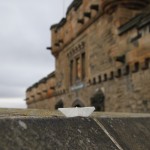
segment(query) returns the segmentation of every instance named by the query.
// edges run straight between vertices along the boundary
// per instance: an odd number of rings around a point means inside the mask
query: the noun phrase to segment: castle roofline
[[[66,18],[62,18],[58,24],[55,24],[50,27],[50,30],[54,29],[58,30],[60,28],[64,25],[65,25],[66,21]]]
[[[57,27],[58,24],[53,24],[50,28],[51,31],[52,29]]]
[[[28,88],[27,88],[26,92],[28,92],[32,90],[32,88],[37,87],[39,83],[37,82],[35,83],[31,86]]]
[[[26,93],[27,92],[31,91],[32,87],[31,85],[28,89],[27,87]]]
[[[67,14],[68,16],[68,14],[71,10],[73,7],[75,11],[76,10],[80,7],[81,3],[82,5],[83,0],[74,0],[70,5],[67,10],[66,16]]]
[[[39,84],[44,83],[50,78],[55,77],[55,71],[51,72],[53,73],[48,74],[48,75],[37,82],[33,84],[33,85],[28,88],[27,88],[26,92],[28,92],[32,90],[32,88],[34,88],[38,86]]]
[[[55,77],[55,71],[54,71],[48,75],[47,78]]]

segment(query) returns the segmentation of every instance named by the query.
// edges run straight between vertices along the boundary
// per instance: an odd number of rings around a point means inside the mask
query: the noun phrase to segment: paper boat
[[[86,117],[90,116],[95,109],[95,107],[76,107],[74,108],[59,108],[58,110],[62,112],[66,117],[78,117],[76,116]]]

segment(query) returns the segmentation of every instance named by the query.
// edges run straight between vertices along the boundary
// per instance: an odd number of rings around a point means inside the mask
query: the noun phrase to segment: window
[[[114,72],[112,70],[110,73],[110,79],[109,77],[110,80],[114,79]]]
[[[86,66],[85,57],[85,53],[83,53],[85,52],[81,53],[75,57],[70,60],[70,72],[69,70],[70,74],[70,85],[73,85],[75,81],[76,82],[79,82],[84,80],[86,75],[86,68],[85,70]]]
[[[139,71],[140,67],[139,62],[137,62],[134,64],[134,68],[132,72],[134,73]]]
[[[144,64],[143,70],[148,69],[150,65],[150,58],[146,58]]]
[[[122,70],[120,69],[118,69],[118,76],[120,77],[122,74]]]
[[[107,81],[107,74],[104,74],[104,81]]]
[[[130,66],[128,65],[126,65],[123,71],[123,75],[128,75],[130,72]]]
[[[85,64],[86,66],[85,61],[85,53],[82,53],[82,78],[84,81],[85,77]]]
[[[98,77],[99,79],[99,83],[103,82],[102,81],[102,78],[100,74]]]
[[[96,84],[96,78],[93,78],[93,84]]]
[[[73,82],[73,66],[74,64],[72,59],[70,62],[70,83],[72,86]]]
[[[122,70],[121,69],[117,69],[115,73],[115,77],[118,78],[120,78],[122,74]]]
[[[81,58],[77,58],[76,61],[76,80],[81,80]]]
[[[76,80],[79,81],[86,79],[85,78],[85,64],[86,66],[85,57],[85,53],[83,53],[79,56],[81,57],[76,58]]]

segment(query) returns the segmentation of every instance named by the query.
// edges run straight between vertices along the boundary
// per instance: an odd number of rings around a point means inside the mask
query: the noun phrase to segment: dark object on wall
[[[93,96],[92,98],[91,96],[91,106],[94,106],[95,107],[95,111],[104,111],[104,103],[105,97],[102,91],[100,90],[98,90]]]
[[[78,19],[78,23],[83,24],[84,24],[84,19]]]
[[[83,103],[79,100],[78,100],[74,101],[74,103],[72,105],[72,107],[85,107]]]
[[[64,106],[63,101],[61,99],[55,106],[56,111],[58,108],[63,108]]]
[[[94,4],[90,6],[90,9],[97,11],[99,10],[99,5],[94,5]]]
[[[125,55],[121,55],[123,56],[118,56],[116,59],[116,61],[123,63],[125,63]]]

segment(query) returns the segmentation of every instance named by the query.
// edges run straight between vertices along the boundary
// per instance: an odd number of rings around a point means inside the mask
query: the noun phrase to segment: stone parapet
[[[85,117],[80,117],[66,118],[58,112],[52,112],[45,110],[30,110],[0,109],[0,127],[1,131],[0,138],[0,148],[3,150],[12,149],[10,150],[23,149],[36,149],[41,150],[45,149],[56,150],[54,149],[60,150],[73,149],[71,150],[82,149],[99,150],[97,149],[105,150],[109,150],[114,149],[119,150],[123,149],[142,150],[148,150],[150,147],[149,138],[150,140],[150,114],[136,114],[98,113],[94,113],[91,117],[83,118]]]
[[[38,82],[36,83],[32,86],[27,89],[26,94],[26,101],[29,107],[32,103],[36,103],[35,104],[40,101],[42,101],[51,97],[54,95],[55,87],[55,72],[53,72],[50,74],[46,77],[45,77]]]

